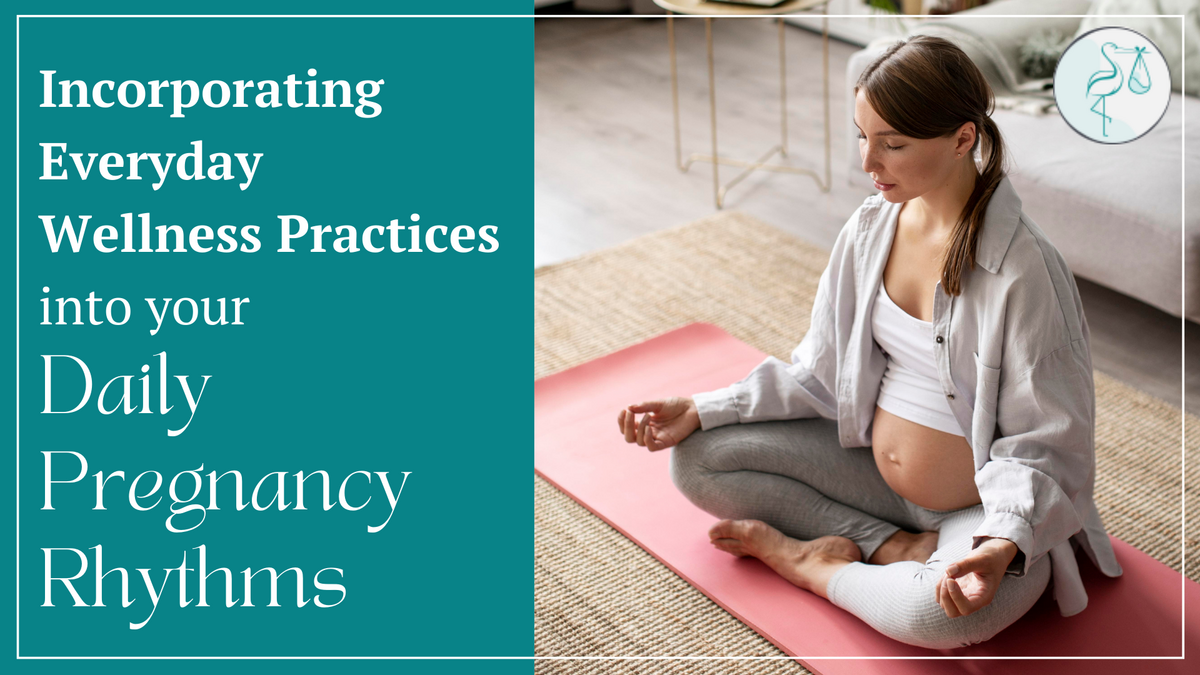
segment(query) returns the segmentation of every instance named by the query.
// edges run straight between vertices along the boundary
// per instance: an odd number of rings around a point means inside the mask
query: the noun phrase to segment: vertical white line
[[[1184,398],[1182,421],[1183,455],[1181,478],[1182,482],[1181,527],[1182,550],[1181,601],[1183,619],[1181,629],[1181,656],[1186,659],[1186,587],[1187,579],[1186,496],[1186,336],[1186,310],[1180,322],[1183,338],[1181,375]],[[1186,271],[1185,256],[1182,252],[1186,250],[1186,233],[1183,228],[1186,221],[1186,108],[1186,85],[1181,98],[1181,188],[1181,239],[1185,248],[1181,249],[1181,266],[1183,277],[1182,292],[1183,306],[1186,308]],[[1186,19],[1181,17],[1181,65],[1181,73],[1186,73]]]
[[[16,110],[16,137],[15,142],[16,168],[15,172],[16,188],[15,202],[16,212],[15,229],[16,245],[16,272],[14,298],[14,310],[16,315],[15,364],[16,388],[15,396],[16,410],[15,428],[16,484],[16,544],[15,548],[16,592],[16,633],[15,644],[16,658],[20,659],[19,641],[20,621],[20,553],[19,549],[20,525],[20,453],[19,438],[20,416],[20,362],[19,358],[20,328],[19,290],[20,286],[19,255],[20,251],[19,166],[20,139],[19,124],[19,91],[19,26],[20,16],[16,16],[16,96],[15,100]]]

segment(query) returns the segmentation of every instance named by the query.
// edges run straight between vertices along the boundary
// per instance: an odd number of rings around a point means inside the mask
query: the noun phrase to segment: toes
[[[730,523],[729,530],[732,535],[737,538],[748,541],[759,541],[777,531],[762,521],[754,520],[735,520]]]
[[[732,533],[732,525],[734,521],[726,519],[715,523],[710,529],[708,533],[711,539],[715,540],[721,538],[728,538]]]
[[[755,520],[734,520],[726,519],[714,524],[709,531],[710,539],[727,538],[746,540],[759,538],[773,530],[768,524]]]
[[[740,557],[744,557],[750,555],[744,548],[741,541],[734,539],[714,539],[711,543],[719,550]]]
[[[772,527],[761,521],[753,520],[744,520],[740,521],[735,521],[735,528],[740,529],[743,534],[749,538],[761,538],[766,535],[775,531]]]
[[[751,556],[758,556],[762,542],[775,530],[768,525],[760,521],[752,520],[727,520],[720,521],[712,526],[709,531],[711,543],[720,550],[740,557]]]

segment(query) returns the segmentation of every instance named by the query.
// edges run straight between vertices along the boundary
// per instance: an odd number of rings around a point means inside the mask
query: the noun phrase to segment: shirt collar
[[[1008,177],[1004,176],[997,185],[986,208],[983,227],[978,236],[975,262],[992,274],[997,273],[1012,240],[1022,213],[1022,203]]]

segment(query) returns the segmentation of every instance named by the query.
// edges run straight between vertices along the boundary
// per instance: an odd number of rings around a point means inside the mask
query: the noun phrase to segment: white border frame
[[[428,19],[451,18],[523,19],[548,18],[631,18],[628,14],[465,14],[17,14],[16,146],[17,218],[14,228],[17,239],[17,275],[14,302],[17,319],[16,345],[17,469],[14,479],[17,485],[16,580],[17,635],[15,644],[17,661],[352,661],[783,661],[981,661],[1143,661],[1180,661],[1187,656],[1187,575],[1180,572],[1180,656],[742,656],[738,657],[710,656],[24,656],[20,655],[20,19],[60,19],[73,18],[96,19],[192,19],[203,18],[226,19],[373,19],[412,18]],[[1180,435],[1182,462],[1181,475],[1181,568],[1187,572],[1187,318],[1180,317],[1181,403]],[[1181,153],[1180,238],[1184,250],[1188,246],[1183,227],[1187,220],[1187,106],[1180,106]],[[1121,14],[1120,18],[1180,18],[1181,68],[1187,74],[1187,49],[1186,18],[1181,14]],[[1003,18],[1085,18],[1091,14],[985,14]],[[1180,255],[1181,287],[1181,308],[1187,306],[1186,259]],[[706,14],[706,18],[769,18],[772,14]],[[863,19],[857,14],[820,14],[824,18]],[[905,14],[909,18],[945,18],[921,14]]]

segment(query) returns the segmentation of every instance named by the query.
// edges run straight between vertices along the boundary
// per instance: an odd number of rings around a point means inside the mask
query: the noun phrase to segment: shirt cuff
[[[982,523],[973,534],[972,550],[978,547],[985,538],[1003,538],[1011,541],[1018,546],[1018,552],[1009,565],[1005,573],[1020,577],[1025,575],[1032,560],[1033,540],[1033,531],[1028,522],[1016,515],[1005,512],[994,512],[987,515]]]
[[[730,387],[709,392],[696,394],[692,397],[698,412],[702,430],[707,430],[717,427],[740,422],[737,410],[736,392]]]

